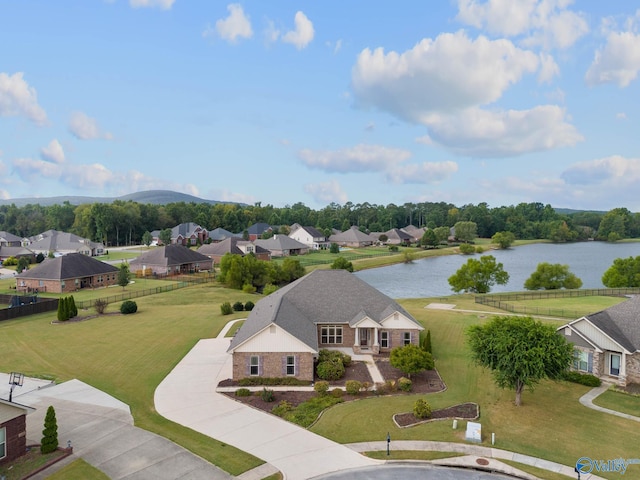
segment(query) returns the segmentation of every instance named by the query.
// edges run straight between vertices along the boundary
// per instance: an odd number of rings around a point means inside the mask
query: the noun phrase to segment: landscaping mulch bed
[[[274,402],[264,402],[260,395],[260,390],[249,396],[243,397],[236,396],[234,392],[225,392],[224,394],[240,402],[247,404],[264,411],[269,412],[283,400],[290,402],[294,407],[318,395],[313,391],[274,391]],[[397,390],[386,392],[384,394],[399,394],[433,393],[444,390],[445,386],[436,370],[430,370],[411,376],[413,390],[407,393]],[[338,381],[329,382],[331,390],[337,387],[344,387],[348,380],[356,380],[362,383],[368,382],[372,386],[374,385],[365,362],[353,361],[350,366],[345,369],[345,376]],[[404,375],[398,370],[390,366],[388,355],[374,356],[378,369],[385,380],[395,381]],[[349,395],[345,392],[342,396],[343,400],[347,401],[365,398],[374,395],[373,391],[363,392],[356,396]],[[242,388],[238,383],[230,379],[226,379],[219,383],[219,387],[233,387]],[[266,387],[268,389],[272,389],[271,385]],[[316,381],[321,380],[316,377]]]
[[[479,417],[479,408],[477,404],[469,402],[438,410],[434,410],[430,418],[426,419],[420,419],[415,417],[413,413],[404,413],[394,415],[394,422],[400,427],[407,427],[431,421],[449,419],[474,420]]]

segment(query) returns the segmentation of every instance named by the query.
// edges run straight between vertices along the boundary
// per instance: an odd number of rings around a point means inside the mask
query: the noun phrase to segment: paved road
[[[329,474],[313,478],[312,480],[409,480],[415,479],[440,480],[513,480],[514,477],[493,473],[463,469],[440,467],[430,465],[404,464],[387,464],[387,465],[364,468],[345,471]]]

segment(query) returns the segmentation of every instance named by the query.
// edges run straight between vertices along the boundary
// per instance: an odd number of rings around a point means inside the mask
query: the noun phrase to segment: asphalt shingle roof
[[[65,280],[102,274],[116,273],[119,269],[114,266],[80,253],[72,253],[52,259],[47,258],[35,267],[18,274],[16,278],[28,279],[51,280]]]
[[[354,242],[365,243],[369,242],[372,243],[376,241],[376,238],[372,236],[360,231],[357,227],[353,227],[345,231],[331,236],[329,241],[344,242],[348,242],[352,243]]]
[[[282,235],[278,234],[268,239],[256,239],[254,242],[256,245],[270,251],[293,250],[303,249],[307,249],[310,247],[286,235]]]
[[[379,322],[397,310],[419,326],[418,322],[395,301],[359,278],[345,270],[316,270],[257,302],[244,324],[231,342],[230,351],[272,323],[281,327],[313,349],[318,350],[317,324],[352,324],[363,318],[365,314],[374,321]]]
[[[626,301],[613,306],[605,310],[586,316],[588,320],[630,352],[640,350],[640,296],[635,296]]]
[[[159,265],[166,266],[187,264],[205,261],[211,262],[211,259],[201,253],[190,249],[184,246],[176,244],[156,248],[152,250],[145,252],[128,263],[134,265]]]
[[[230,237],[218,243],[213,243],[201,246],[197,251],[205,255],[211,255],[222,256],[227,253],[245,255],[245,253],[238,247],[244,245],[254,245],[256,254],[261,253],[268,253],[268,251],[250,241],[246,241],[241,238],[234,237]]]

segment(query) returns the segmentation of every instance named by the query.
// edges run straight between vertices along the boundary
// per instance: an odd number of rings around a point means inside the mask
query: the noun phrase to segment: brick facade
[[[96,288],[117,285],[117,272],[116,272],[74,279],[70,279],[62,281],[58,280],[46,280],[22,278],[16,279],[16,287],[18,292],[31,292],[68,293],[72,293],[83,288]]]
[[[14,460],[20,456],[26,453],[26,415],[21,415],[13,419],[4,423],[0,424],[0,428],[5,428],[6,438],[6,456],[0,460],[0,465]]]
[[[250,357],[255,356],[259,357],[259,374],[256,376],[265,377],[286,377],[286,356],[295,356],[296,379],[313,381],[314,377],[314,356],[312,353],[290,352],[259,353],[243,352],[234,352],[233,357],[233,379],[236,380],[252,376],[249,369],[250,361]]]
[[[349,348],[353,347],[355,340],[355,330],[346,324],[336,324],[334,325],[342,327],[342,334],[343,338],[341,344],[329,343],[321,343],[322,339],[321,331],[322,327],[326,327],[330,325],[318,325],[317,328],[318,348],[337,348],[335,347],[344,348]]]
[[[626,379],[627,383],[640,383],[640,353],[635,353],[632,355],[626,355]]]

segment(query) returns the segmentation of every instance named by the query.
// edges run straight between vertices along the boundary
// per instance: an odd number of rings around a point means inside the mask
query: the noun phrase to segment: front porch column
[[[373,346],[379,346],[378,333],[378,327],[374,327],[374,339]]]
[[[626,386],[626,355],[624,351],[621,354],[620,375],[619,373],[620,385],[622,386]]]
[[[359,347],[359,328],[356,327],[355,330],[355,336],[354,347],[357,346]]]

